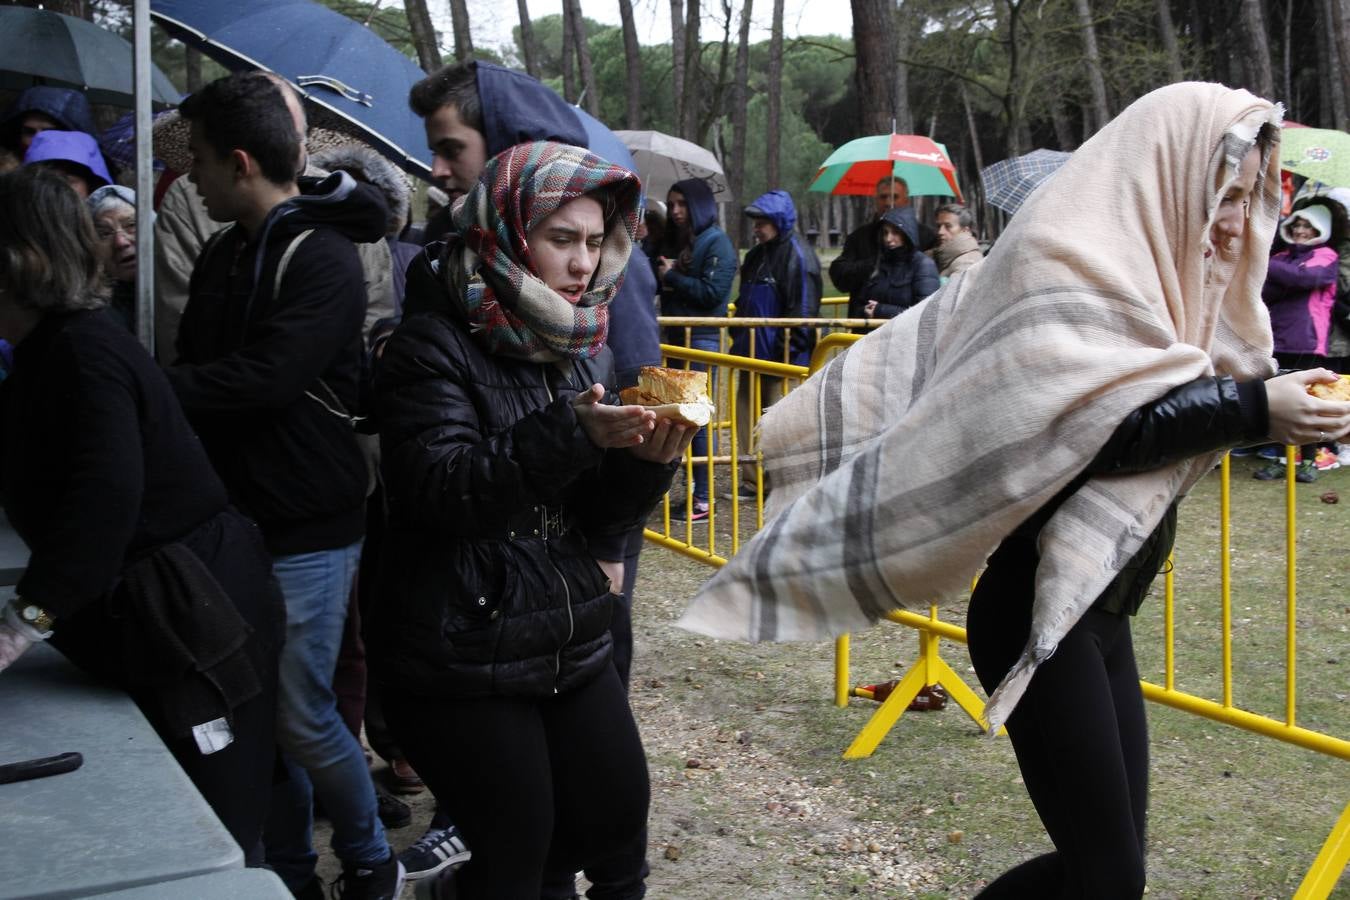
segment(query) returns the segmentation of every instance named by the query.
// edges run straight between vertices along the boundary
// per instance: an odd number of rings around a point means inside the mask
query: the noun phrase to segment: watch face
[[[26,605],[20,611],[21,617],[26,621],[31,623],[37,621],[41,614],[41,610],[35,605]]]

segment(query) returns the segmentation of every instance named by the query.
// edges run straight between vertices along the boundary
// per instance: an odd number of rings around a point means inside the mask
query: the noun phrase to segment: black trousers
[[[386,720],[411,763],[461,831],[473,858],[454,874],[459,900],[539,900],[546,877],[551,884],[561,876],[633,856],[635,843],[644,842],[650,792],[645,756],[623,687],[611,665],[598,678],[573,691],[540,699],[503,697],[460,699],[413,697],[401,691],[383,693]],[[596,886],[588,895],[596,900],[635,900],[646,893],[640,873],[633,873],[624,880]]]
[[[1037,671],[1006,725],[1025,785],[1056,850],[1021,864],[996,879],[979,896],[985,898],[1141,898],[1145,884],[1145,824],[1147,807],[1148,749],[1147,725],[1131,639],[1129,617],[1090,609]],[[1028,640],[1037,558],[1032,542],[1010,539],[992,556],[972,598],[967,621],[970,656],[984,689],[991,692],[1016,661]]]

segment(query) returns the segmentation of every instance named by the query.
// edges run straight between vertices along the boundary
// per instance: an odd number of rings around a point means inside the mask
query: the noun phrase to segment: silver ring
[[[1327,435],[1326,435],[1325,431],[1319,431],[1319,442],[1325,443],[1327,439]]]

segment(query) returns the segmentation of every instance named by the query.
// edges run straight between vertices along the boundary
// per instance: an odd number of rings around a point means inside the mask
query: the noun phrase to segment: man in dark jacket
[[[736,318],[818,318],[823,287],[819,262],[813,249],[795,235],[796,211],[789,193],[775,189],[760,196],[743,211],[752,219],[756,245],[748,252],[740,270],[740,289],[736,304]],[[816,339],[815,329],[805,325],[791,328],[765,327],[733,329],[732,354],[805,366],[809,363]],[[742,457],[750,452],[753,427],[762,409],[781,399],[784,390],[781,378],[741,377],[737,393],[738,440]],[[754,464],[742,465],[742,483],[752,487],[756,476]],[[760,393],[759,404],[752,404],[752,381],[758,381]]]
[[[488,159],[518,143],[539,140],[553,140],[587,148],[612,162],[633,168],[625,148],[608,129],[566,102],[552,90],[528,75],[481,60],[443,67],[412,87],[408,103],[423,118],[428,144],[433,154],[432,176],[450,196],[450,206],[476,183]],[[639,367],[661,363],[655,308],[656,281],[646,258],[638,248],[627,267],[624,284],[610,306],[608,345],[613,353],[617,384],[605,386],[614,390],[636,384]],[[624,535],[588,534],[590,550],[613,584],[623,586],[623,601],[614,604],[611,626],[614,663],[626,686],[632,657],[631,603],[643,539],[641,525]],[[432,267],[442,245],[432,244],[409,268],[405,316],[418,312],[416,295],[434,292]],[[625,866],[645,872],[645,833],[640,847],[635,845],[633,860],[617,861],[614,872],[588,873],[593,881],[624,882],[634,873],[621,871]],[[546,888],[546,897],[572,897],[570,873],[558,873],[557,884]]]
[[[295,181],[302,149],[281,89],[260,73],[236,73],[206,86],[182,105],[181,114],[191,122],[192,180],[212,219],[236,223],[214,234],[197,259],[177,340],[178,364],[168,370],[169,379],[236,505],[260,525],[287,605],[287,637],[280,663],[278,734],[290,777],[275,793],[266,841],[267,859],[295,893],[312,896],[319,891],[310,839],[312,796],[316,792],[333,823],[333,848],[343,864],[344,897],[396,898],[403,876],[385,837],[362,749],[340,719],[331,683],[363,532],[367,471],[351,425],[362,356],[361,330],[366,304],[362,272],[352,241],[378,242],[383,236],[387,209],[378,191],[343,174]]]
[[[676,258],[658,257],[658,266],[661,289],[661,313],[667,316],[725,316],[739,260],[729,238],[717,224],[717,208],[711,189],[701,179],[688,179],[673,184],[667,196],[672,239],[667,241],[668,249]],[[691,445],[694,458],[692,508],[686,510],[683,500],[671,506],[672,519],[706,520],[710,511],[707,467],[698,460],[708,455],[707,427],[699,430]],[[720,329],[716,327],[695,327],[669,326],[664,339],[669,344],[716,352],[720,346]],[[707,364],[691,363],[691,368],[708,372]]]
[[[897,176],[886,176],[878,181],[876,193],[876,218],[851,232],[846,239],[841,254],[830,264],[829,271],[832,282],[837,289],[849,292],[848,318],[863,318],[862,311],[866,298],[860,295],[876,267],[881,247],[880,236],[881,218],[889,209],[910,207],[908,187],[904,179]],[[937,233],[921,222],[918,226],[918,246],[921,251],[927,251],[937,244]]]

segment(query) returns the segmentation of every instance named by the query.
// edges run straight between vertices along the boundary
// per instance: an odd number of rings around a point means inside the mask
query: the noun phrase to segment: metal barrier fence
[[[669,364],[700,362],[712,368],[716,412],[710,428],[709,454],[696,461],[691,456],[685,460],[685,509],[691,501],[694,464],[706,466],[711,499],[705,542],[696,542],[693,523],[686,520],[672,533],[669,497],[663,508],[663,531],[646,530],[648,541],[718,567],[727,561],[718,551],[716,474],[729,468],[730,556],[739,551],[743,503],[753,503],[754,531],[763,526],[764,477],[755,449],[738,436],[738,414],[735,392],[746,384],[752,425],[758,421],[764,379],[782,380],[786,391],[856,340],[859,335],[828,333],[835,327],[857,327],[853,320],[820,321],[822,334],[809,368],[663,345]],[[1221,699],[1215,700],[1179,689],[1176,682],[1175,572],[1169,568],[1164,580],[1163,685],[1141,680],[1143,695],[1148,700],[1343,760],[1350,760],[1350,740],[1297,725],[1296,661],[1297,631],[1295,448],[1287,448],[1286,509],[1284,712],[1280,719],[1243,709],[1234,701],[1231,532],[1231,461],[1225,456],[1220,468],[1220,581]],[[845,751],[846,759],[869,756],[924,687],[940,684],[968,715],[983,726],[984,702],[940,655],[940,640],[966,641],[965,629],[941,619],[935,605],[926,616],[904,610],[893,611],[886,618],[918,632],[919,652],[916,662],[898,682]],[[1329,895],[1350,860],[1350,806],[1348,802],[1294,896],[1295,900],[1321,900]],[[836,639],[835,704],[846,707],[849,696],[872,697],[870,689],[850,686],[849,658],[850,638],[846,634]],[[727,324],[726,319],[662,319],[663,324]],[[752,498],[736,499],[744,483],[753,483]],[[783,327],[807,320],[771,320]],[[741,477],[745,469],[753,472],[753,479]]]

